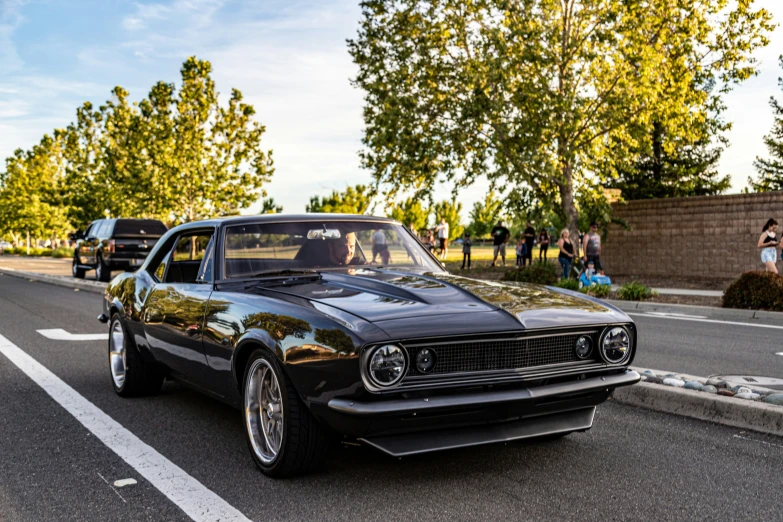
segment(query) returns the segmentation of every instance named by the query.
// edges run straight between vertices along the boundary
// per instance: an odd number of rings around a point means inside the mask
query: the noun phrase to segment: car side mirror
[[[84,232],[78,231],[77,232],[70,234],[69,235],[69,239],[72,240],[77,240],[82,239],[84,238],[83,233]]]

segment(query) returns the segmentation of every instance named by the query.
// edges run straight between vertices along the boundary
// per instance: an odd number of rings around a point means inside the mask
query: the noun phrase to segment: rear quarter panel
[[[110,317],[115,313],[120,314],[136,345],[146,357],[151,357],[142,322],[142,311],[144,303],[153,283],[152,279],[146,271],[140,270],[134,273],[122,273],[114,278],[107,287],[104,300],[104,312]]]

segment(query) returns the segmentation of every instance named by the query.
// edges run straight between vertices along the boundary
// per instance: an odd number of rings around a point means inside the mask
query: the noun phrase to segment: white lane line
[[[80,341],[103,340],[108,340],[108,333],[96,334],[74,334],[62,329],[41,329],[36,332],[49,339],[67,341]]]
[[[774,355],[783,356],[783,352],[778,352]]]
[[[732,437],[744,440],[758,443],[762,444],[776,447],[781,448],[783,448],[783,445],[772,443],[765,441],[751,438],[736,434]]]
[[[693,318],[694,319],[707,319],[707,316],[703,316],[684,314],[677,313],[657,312],[646,312],[646,314],[667,317]]]
[[[0,352],[28,376],[93,434],[196,522],[224,522],[229,521],[250,522],[244,515],[217,495],[103,412],[37,361],[0,334]]]
[[[755,324],[740,322],[727,321],[708,319],[700,319],[685,317],[664,316],[658,315],[654,315],[647,313],[637,313],[625,312],[627,315],[632,316],[647,317],[651,318],[675,320],[689,321],[721,324],[745,326],[759,328],[778,329],[783,330],[783,326],[760,324]]]

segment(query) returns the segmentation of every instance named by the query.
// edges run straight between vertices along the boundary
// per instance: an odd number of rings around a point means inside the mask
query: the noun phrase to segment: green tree
[[[63,142],[63,131],[56,131],[53,136],[45,135],[40,142],[28,151],[17,149],[12,156],[6,159],[5,169],[0,175],[0,235],[10,235],[18,244],[28,233],[32,239],[50,238],[54,240],[63,236],[70,228],[67,206],[63,205],[60,196],[60,183],[63,166],[62,148]]]
[[[264,198],[262,201],[261,214],[278,214],[283,212],[283,205],[277,205],[274,198]]]
[[[625,200],[708,195],[720,194],[728,189],[731,183],[730,176],[720,176],[716,168],[722,152],[721,147],[710,147],[709,134],[705,128],[694,140],[670,135],[662,122],[656,120],[652,125],[652,130],[641,138],[631,154],[621,153],[610,156],[613,168],[616,172],[616,179],[612,180],[609,186],[620,189]]]
[[[262,149],[261,141],[265,128],[253,119],[256,110],[243,101],[242,93],[233,88],[226,107],[219,104],[209,62],[189,57],[181,68],[182,83],[178,91],[173,84],[160,82],[153,86],[147,97],[137,104],[128,103],[128,92],[121,87],[113,89],[112,98],[96,110],[88,102],[78,109],[76,122],[68,126],[65,151],[66,198],[72,210],[72,221],[81,226],[96,218],[125,216],[154,217],[174,224],[211,217],[236,214],[265,195],[263,184],[269,181],[273,173],[271,153]]]
[[[475,202],[470,214],[471,221],[467,229],[473,237],[483,237],[488,236],[493,227],[502,216],[504,208],[504,202],[498,197],[494,191],[489,191],[483,201]]]
[[[429,211],[422,205],[421,200],[414,198],[407,198],[402,203],[394,205],[389,212],[388,216],[398,221],[407,227],[412,223],[417,231],[426,228],[429,215]]]
[[[374,194],[372,187],[359,184],[354,187],[347,187],[344,192],[332,191],[331,195],[321,198],[317,196],[311,197],[310,202],[306,207],[306,212],[311,213],[332,213],[363,214],[367,213],[371,207]]]
[[[365,91],[365,130],[361,162],[390,193],[411,187],[423,193],[443,177],[461,188],[482,175],[509,188],[533,190],[537,198],[551,198],[571,230],[576,230],[578,218],[575,193],[605,159],[610,140],[629,144],[634,138],[631,131],[658,117],[674,127],[722,108],[721,97],[736,83],[756,74],[753,50],[768,43],[767,35],[773,28],[769,12],[753,8],[752,0],[728,3],[724,0],[671,1],[571,0],[438,0],[365,0],[361,2],[363,17],[357,38],[348,42],[350,53],[360,69],[354,83]],[[702,85],[718,85],[708,92]]]
[[[754,191],[761,192],[783,190],[783,106],[775,97],[771,97],[769,103],[772,108],[775,117],[772,130],[763,138],[771,159],[757,157],[753,164],[758,174],[758,179],[749,178],[749,184]],[[783,90],[783,78],[778,78],[778,84]],[[783,56],[779,57],[780,66],[783,67]]]
[[[435,219],[435,225],[439,224],[443,218],[449,226],[449,240],[453,240],[462,236],[464,231],[460,215],[462,211],[462,204],[455,200],[449,201],[445,200],[434,204],[433,208],[433,212]]]

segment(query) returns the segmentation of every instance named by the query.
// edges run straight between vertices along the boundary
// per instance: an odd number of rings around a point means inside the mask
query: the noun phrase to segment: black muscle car
[[[637,334],[634,324],[623,312],[603,302],[568,291],[535,285],[481,281],[449,274],[415,237],[394,220],[364,216],[310,214],[239,217],[190,223],[170,230],[161,238],[137,272],[117,275],[107,288],[101,320],[109,323],[109,365],[114,390],[123,397],[159,392],[165,377],[183,381],[214,397],[241,408],[250,453],[262,472],[276,477],[304,472],[316,465],[333,434],[353,439],[395,456],[541,436],[555,437],[591,428],[596,406],[606,400],[615,388],[639,382],[639,375],[628,368],[634,356]]]

